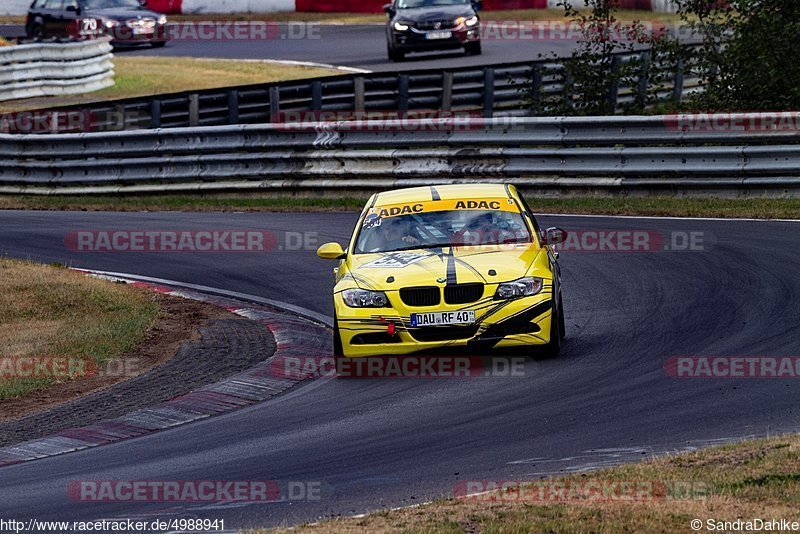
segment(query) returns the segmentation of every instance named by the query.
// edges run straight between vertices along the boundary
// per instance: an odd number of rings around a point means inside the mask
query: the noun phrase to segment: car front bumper
[[[451,37],[446,39],[429,39],[425,36],[433,32],[427,32],[411,30],[400,32],[392,29],[392,45],[395,50],[405,52],[444,50],[464,47],[470,43],[480,42],[480,30],[477,25],[473,28],[467,29],[445,30],[453,32]]]
[[[541,292],[533,296],[507,300],[492,300],[496,286],[488,286],[484,298],[471,304],[453,305],[441,305],[434,308],[418,308],[411,310],[402,303],[397,292],[386,291],[393,308],[351,308],[345,305],[340,294],[336,294],[334,298],[340,339],[345,357],[353,358],[388,355],[402,355],[446,349],[465,349],[470,352],[480,353],[496,348],[544,345],[550,342],[550,323],[553,309],[552,284],[547,280]],[[468,309],[476,310],[476,321],[474,325],[459,325],[411,327],[411,313],[455,311]]]

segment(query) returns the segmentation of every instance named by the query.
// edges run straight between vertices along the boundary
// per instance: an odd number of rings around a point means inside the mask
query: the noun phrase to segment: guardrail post
[[[619,84],[620,80],[619,78],[621,66],[621,58],[618,54],[612,57],[610,68],[610,73],[611,83],[609,87],[608,98],[608,113],[615,114],[617,109],[619,92]]]
[[[531,107],[530,111],[532,115],[537,115],[541,114],[542,102],[543,75],[541,66],[537,64],[532,64],[531,67]]]
[[[189,95],[189,127],[195,127],[199,125],[199,94],[195,93]]]
[[[311,89],[312,111],[322,111],[322,82],[318,80],[311,83]]]
[[[673,89],[672,98],[675,103],[680,103],[682,99],[684,84],[684,63],[683,58],[679,58],[677,63],[676,68],[675,74],[673,82]]]
[[[452,107],[453,85],[453,73],[450,71],[444,71],[442,77],[441,111],[446,112],[451,111]]]
[[[649,52],[642,52],[640,55],[640,64],[638,86],[638,96],[639,102],[642,108],[647,104],[647,91],[649,83],[649,77],[651,60],[651,56]]]
[[[124,104],[119,104],[114,107],[114,113],[119,119],[120,130],[128,130],[128,122]],[[113,125],[107,123],[103,126],[110,129]],[[57,131],[56,129],[52,131]]]
[[[495,71],[491,66],[484,69],[483,76],[483,114],[484,118],[492,118],[494,113]]]
[[[228,124],[239,124],[239,94],[238,90],[234,89],[229,91],[228,92]]]
[[[150,102],[150,128],[152,129],[161,128],[161,100],[155,99]]]
[[[269,98],[270,118],[270,122],[274,122],[279,121],[280,105],[280,86],[273,86],[269,88]]]
[[[574,95],[573,91],[574,79],[572,74],[566,67],[563,72],[563,82],[562,95],[565,106],[569,109],[574,109],[574,103],[573,99]]]
[[[409,79],[408,75],[403,74],[398,76],[397,110],[401,116],[405,116],[405,112],[407,112],[409,108]]]
[[[365,81],[363,76],[359,76],[354,78],[354,112],[365,112]]]

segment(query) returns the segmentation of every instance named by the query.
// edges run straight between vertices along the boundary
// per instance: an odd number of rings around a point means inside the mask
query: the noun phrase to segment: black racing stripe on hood
[[[453,249],[449,248],[447,255],[446,278],[446,285],[457,285],[456,263],[456,259],[453,253]]]
[[[487,283],[487,281],[483,274],[463,259],[459,258],[455,258],[457,263],[464,266],[481,279],[483,283]]]
[[[434,186],[430,187],[432,199],[433,201],[437,201],[441,200],[441,198],[437,190]]]

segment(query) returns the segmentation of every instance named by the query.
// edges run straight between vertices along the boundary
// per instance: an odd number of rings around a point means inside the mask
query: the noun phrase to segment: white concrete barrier
[[[112,47],[108,38],[68,43],[38,43],[0,48],[0,101],[45,96],[88,93],[114,85],[114,69]]]

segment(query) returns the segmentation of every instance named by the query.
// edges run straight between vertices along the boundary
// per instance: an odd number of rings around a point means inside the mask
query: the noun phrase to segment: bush
[[[562,0],[560,4],[571,23],[579,28],[581,36],[577,47],[568,58],[558,60],[563,66],[564,92],[547,96],[538,95],[532,84],[523,88],[525,107],[538,115],[603,115],[617,111],[615,96],[618,87],[626,89],[634,98],[620,109],[633,115],[657,108],[661,110],[687,109],[709,111],[779,111],[800,109],[800,0],[676,0],[683,25],[701,40],[698,46],[688,47],[666,32],[653,32],[639,21],[624,26],[614,16],[620,0],[580,0],[582,12],[575,8],[570,0]],[[667,82],[671,80],[680,63],[686,76],[698,76],[706,89],[679,105],[663,99]],[[643,47],[650,48],[648,53],[635,55],[632,61],[621,63],[615,55]],[[557,61],[553,53],[548,58]]]
[[[582,0],[583,5],[576,8],[570,0],[563,0],[558,4],[563,7],[571,26],[577,28],[580,34],[578,45],[568,58],[560,59],[553,53],[548,58],[565,66],[561,75],[564,85],[563,92],[545,97],[536,95],[533,87],[526,87],[525,106],[536,114],[579,115],[601,115],[616,113],[618,88],[631,88],[633,100],[621,107],[626,113],[641,113],[658,101],[658,91],[664,89],[664,83],[672,78],[682,48],[664,32],[654,32],[638,21],[628,24],[622,23],[614,16],[620,0]],[[630,53],[643,47],[649,50],[622,62],[618,56],[622,53]]]
[[[775,111],[800,109],[800,2],[796,0],[730,0],[724,4],[707,0],[678,0],[680,16],[702,37],[702,44],[694,55],[696,73],[705,81],[706,91],[687,103],[694,108],[712,111]]]

